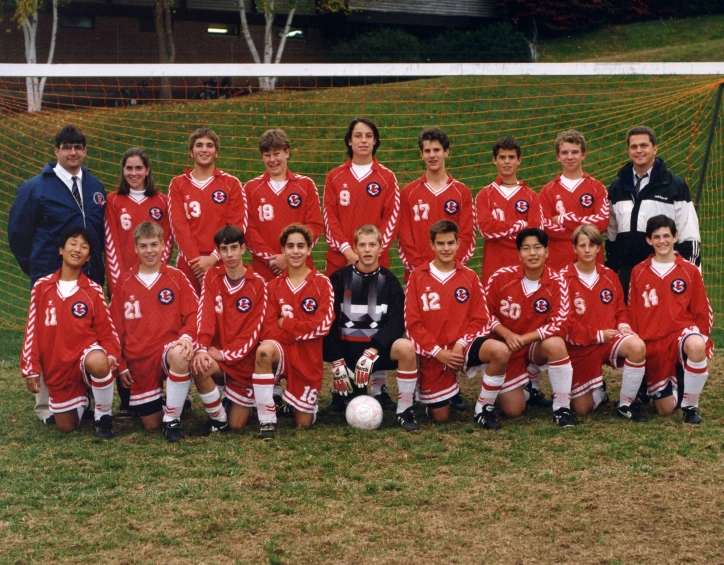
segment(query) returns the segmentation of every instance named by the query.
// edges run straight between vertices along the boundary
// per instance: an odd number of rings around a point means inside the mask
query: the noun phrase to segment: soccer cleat
[[[103,415],[100,419],[95,421],[95,428],[96,426],[95,435],[96,437],[103,440],[109,440],[113,438],[114,434],[112,430],[113,416],[107,415]]]
[[[52,413],[51,415],[41,421],[46,425],[51,426],[55,426],[56,422],[55,421],[55,417]]]
[[[454,396],[449,399],[451,410],[461,412],[465,410],[465,404],[461,396],[459,390]]]
[[[699,414],[699,407],[683,407],[682,410],[684,423],[697,425],[703,422],[702,418]]]
[[[554,421],[558,424],[559,427],[570,427],[578,425],[578,420],[576,416],[569,408],[561,407],[553,413],[554,417]]]
[[[331,401],[326,410],[330,412],[340,413],[344,413],[346,410],[347,403],[344,397],[339,394],[333,392]]]
[[[294,407],[287,403],[283,403],[280,407],[277,408],[277,414],[281,417],[285,417],[290,418],[294,416]]]
[[[494,406],[490,404],[483,405],[482,411],[474,416],[475,422],[482,428],[490,430],[498,430],[502,427],[497,418],[495,411]]]
[[[548,408],[552,407],[553,403],[551,399],[546,399],[545,394],[539,389],[533,388],[530,382],[526,385],[526,389],[529,393],[529,397],[526,403],[528,406],[540,408]]]
[[[121,420],[132,419],[134,416],[129,407],[121,407],[115,415],[115,418]]]
[[[646,405],[650,403],[651,399],[648,394],[648,391],[646,381],[646,377],[644,376],[638,391],[636,399],[641,405]]]
[[[259,438],[264,441],[274,440],[276,436],[276,431],[277,425],[272,422],[266,422],[260,424]]]
[[[206,437],[214,433],[226,433],[230,431],[230,428],[228,422],[223,422],[209,418],[209,419],[196,429],[190,433],[191,436],[200,437]]]
[[[641,406],[639,402],[635,400],[631,405],[627,406],[618,405],[616,410],[616,414],[619,418],[628,419],[632,421],[641,423],[648,422],[648,418],[641,413]]]
[[[282,406],[283,402],[282,396],[280,395],[274,395],[273,397],[273,401],[275,405],[277,413],[278,412]]]
[[[396,405],[388,393],[386,385],[382,385],[380,393],[374,396],[374,397],[380,404],[383,410],[383,411],[387,411],[396,410]]]
[[[185,438],[185,437],[181,430],[182,430],[181,422],[177,419],[167,422],[163,422],[162,427],[162,431],[165,438],[171,443],[177,442]]]
[[[416,422],[412,406],[402,412],[397,414],[397,422],[400,427],[404,430],[408,432],[413,432],[419,430],[419,424]]]

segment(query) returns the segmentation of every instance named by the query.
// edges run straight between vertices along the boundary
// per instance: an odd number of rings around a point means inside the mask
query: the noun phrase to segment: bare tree
[[[175,44],[173,35],[171,11],[173,0],[156,0],[155,7],[155,24],[159,47],[160,62],[166,64],[171,63],[175,63]],[[171,99],[171,94],[170,83],[168,77],[163,77],[160,93],[160,98],[167,99]]]

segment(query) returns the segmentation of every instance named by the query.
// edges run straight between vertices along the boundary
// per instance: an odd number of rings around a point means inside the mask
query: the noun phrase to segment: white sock
[[[681,408],[692,407],[698,407],[699,398],[708,377],[707,359],[700,362],[687,361],[684,367],[684,392],[681,404]]]
[[[371,395],[375,396],[381,393],[382,386],[386,385],[387,381],[387,371],[376,371],[371,375],[370,382]]]
[[[166,404],[164,408],[163,422],[169,422],[175,420],[180,420],[184,403],[190,390],[191,381],[189,373],[183,374],[177,374],[172,371],[169,371],[166,387]]]
[[[269,422],[273,423],[277,423],[276,410],[273,398],[275,391],[274,375],[270,373],[268,374],[260,374],[254,373],[252,376],[252,381],[258,416],[260,424]]]
[[[532,389],[540,390],[540,368],[534,363],[529,363],[527,366],[527,371],[531,385]]]
[[[573,372],[569,357],[566,357],[560,360],[548,362],[548,372],[549,378],[553,392],[553,404],[552,409],[555,411],[561,408],[570,408],[570,397]]]
[[[624,364],[619,402],[619,406],[628,406],[635,401],[642,381],[645,373],[645,361],[639,362],[632,362],[627,359]]]
[[[593,410],[596,410],[604,400],[606,396],[606,394],[602,387],[598,387],[592,390],[593,405]]]
[[[417,383],[418,374],[417,370],[413,371],[403,371],[397,370],[397,381],[399,393],[397,407],[397,414],[401,413],[412,406]]]
[[[114,389],[114,378],[111,372],[105,378],[97,379],[91,376],[92,391],[95,402],[95,407],[94,414],[95,420],[99,420],[103,415],[112,415],[112,408]]]
[[[203,394],[199,392],[199,396],[201,399],[205,409],[210,418],[222,422],[227,422],[227,415],[221,401],[221,397],[218,388],[214,387],[210,392]]]
[[[483,376],[481,391],[478,399],[476,403],[474,412],[476,415],[482,412],[483,407],[488,404],[494,405],[505,379],[505,375],[490,376],[484,371]]]

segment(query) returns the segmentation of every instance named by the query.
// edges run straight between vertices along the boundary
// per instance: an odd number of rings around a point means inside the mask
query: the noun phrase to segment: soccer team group
[[[194,435],[242,429],[257,413],[262,440],[276,437],[277,416],[290,416],[301,428],[314,424],[326,360],[334,374],[330,410],[339,411],[356,395],[373,394],[406,432],[419,429],[414,410],[419,402],[432,422],[447,422],[452,410],[463,409],[458,380],[482,372],[482,384],[473,419],[483,429],[500,429],[498,413],[516,418],[529,406],[550,407],[558,426],[576,426],[577,417],[608,401],[602,364],[623,370],[616,414],[643,423],[642,398],[663,416],[681,407],[685,423],[701,423],[697,402],[707,379],[713,317],[699,268],[699,227],[686,184],[658,159],[655,133],[644,125],[629,130],[626,140],[630,160],[609,189],[583,172],[587,141],[574,129],[557,135],[554,151],[562,172],[537,194],[517,177],[523,153],[512,137],[499,138],[492,151],[498,178],[473,197],[470,189],[445,170],[451,142],[440,128],[425,128],[418,137],[425,174],[400,190],[393,172],[375,160],[381,137],[373,121],[358,117],[349,124],[344,140],[349,160],[327,174],[322,202],[312,179],[289,171],[290,140],[280,128],[266,131],[258,142],[266,173],[245,183],[215,167],[221,141],[210,128],[193,131],[187,145],[194,166],[172,180],[166,197],[154,186],[148,154],[137,146],[124,152],[119,188],[109,194],[83,165],[87,140],[78,128],[66,125],[54,138],[57,161],[20,187],[10,214],[8,232],[12,252],[33,284],[20,368],[28,389],[36,395],[36,413],[63,433],[75,430],[92,403],[97,437],[112,438],[114,382],[118,383],[122,415],[137,415],[147,430],[161,428],[169,442],[183,439],[181,419],[193,382],[209,418]],[[323,232],[328,245],[325,276],[315,270],[311,250]],[[390,249],[396,243],[404,268],[405,289],[388,268]],[[476,229],[484,238],[482,276],[465,266],[476,250]],[[388,396],[387,370],[397,371],[397,403]],[[547,369],[553,399],[540,391],[540,372]],[[176,269],[168,264],[175,243],[179,252]],[[607,267],[603,263],[603,231],[606,238]],[[107,276],[108,307],[102,287]]]

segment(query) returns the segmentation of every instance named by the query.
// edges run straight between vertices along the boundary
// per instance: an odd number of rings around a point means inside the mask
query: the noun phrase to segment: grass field
[[[301,431],[282,420],[276,442],[264,443],[256,439],[256,426],[239,434],[192,439],[171,446],[157,433],[144,432],[137,421],[116,422],[117,437],[108,443],[94,439],[89,423],[67,437],[38,423],[32,411],[32,396],[23,389],[15,357],[0,364],[0,563],[208,564],[389,563],[477,563],[667,564],[724,562],[724,379],[724,363],[715,359],[701,404],[705,422],[699,427],[683,425],[680,413],[637,426],[615,418],[610,405],[572,429],[557,430],[548,410],[534,410],[515,420],[503,420],[503,429],[496,434],[474,428],[471,407],[446,426],[423,423],[421,433],[404,434],[387,415],[380,431],[359,432],[346,426],[342,417],[323,412],[312,430]],[[463,383],[466,403],[472,407],[480,385],[478,378]],[[192,417],[185,422],[187,430],[204,419],[197,397]],[[620,377],[607,376],[612,398],[616,398]],[[325,392],[319,402],[324,408],[330,397]]]

